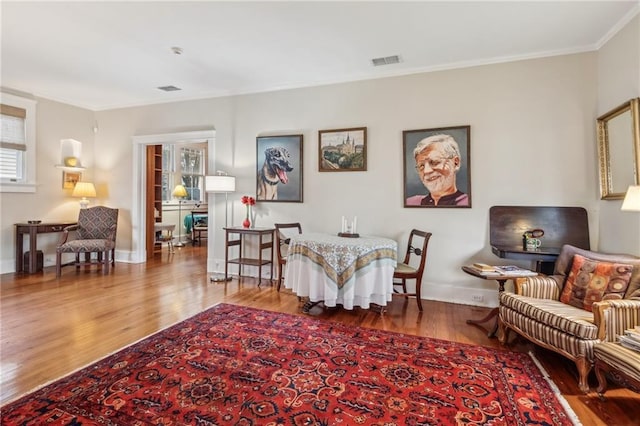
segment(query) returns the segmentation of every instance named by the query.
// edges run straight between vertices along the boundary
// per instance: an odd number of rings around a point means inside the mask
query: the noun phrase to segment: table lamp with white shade
[[[84,209],[88,207],[90,200],[89,202],[88,198],[96,198],[96,192],[94,184],[89,182],[82,182],[80,181],[76,183],[72,193],[72,197],[76,197],[81,198],[80,203],[81,208]]]
[[[216,175],[205,177],[205,191],[211,193],[225,193],[225,229],[228,225],[228,193],[235,191],[235,177],[229,176],[224,171],[217,171]],[[223,274],[218,274],[210,277],[211,281],[218,282],[228,281],[232,278],[229,276],[225,278]]]
[[[188,196],[187,189],[181,184],[177,184],[172,193],[174,197],[178,198],[179,206],[178,231],[179,230],[178,238],[178,242],[173,246],[178,247],[184,247],[184,243],[182,243],[181,238],[182,223],[181,208],[182,203],[184,198]]]

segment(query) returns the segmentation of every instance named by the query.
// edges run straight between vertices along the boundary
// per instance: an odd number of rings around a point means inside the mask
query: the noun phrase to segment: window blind
[[[27,149],[25,124],[26,126],[26,110],[18,107],[0,104],[0,178],[4,178],[12,180],[18,180],[23,178],[23,154]]]

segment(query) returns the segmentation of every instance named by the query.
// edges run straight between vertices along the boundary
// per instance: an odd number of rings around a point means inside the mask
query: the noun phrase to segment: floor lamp
[[[179,199],[179,209],[178,228],[179,232],[178,237],[178,241],[175,245],[175,247],[184,247],[184,243],[182,243],[181,239],[181,235],[182,225],[181,206],[184,198],[188,196],[186,189],[182,184],[178,184],[174,189],[172,195]]]
[[[205,190],[209,193],[225,193],[225,228],[228,227],[228,193],[235,191],[235,177],[227,175],[225,172],[217,171],[217,174],[213,176],[205,176]],[[214,282],[222,282],[231,280],[230,276],[226,277],[222,274],[219,273],[210,277],[210,280]]]

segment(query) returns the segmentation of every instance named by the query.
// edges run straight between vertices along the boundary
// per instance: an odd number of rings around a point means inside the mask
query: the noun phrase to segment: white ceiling
[[[327,1],[251,2],[110,2],[9,2],[1,0],[1,86],[95,110],[190,99],[259,92],[391,76],[570,53],[596,50],[639,11],[639,1],[605,1],[401,2],[331,2]],[[399,54],[400,64],[373,67],[370,59]],[[183,89],[176,92],[161,92],[157,86],[174,85]],[[171,46],[184,48],[182,56],[172,53]]]

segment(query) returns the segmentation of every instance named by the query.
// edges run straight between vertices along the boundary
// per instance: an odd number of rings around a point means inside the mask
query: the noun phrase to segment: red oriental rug
[[[316,319],[225,304],[219,305],[155,334],[66,377],[6,405],[0,409],[1,423],[7,425],[301,425],[426,425],[431,424],[570,425],[572,417],[529,355],[476,346],[345,325]]]

